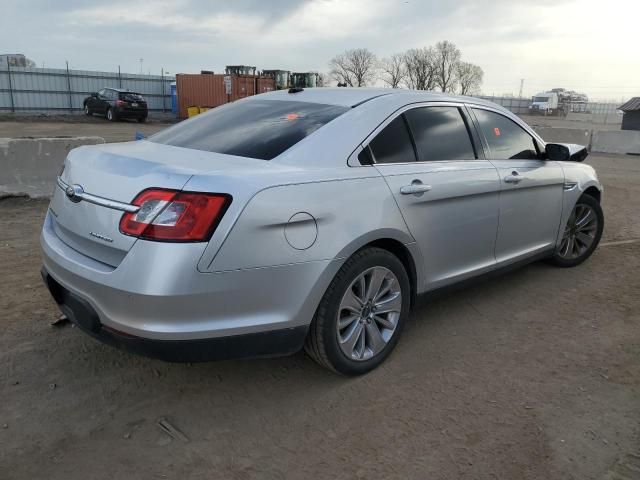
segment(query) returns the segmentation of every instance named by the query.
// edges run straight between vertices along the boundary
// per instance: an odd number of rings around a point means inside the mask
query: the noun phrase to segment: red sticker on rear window
[[[497,126],[496,128],[495,126],[494,131],[495,136],[500,136],[501,134],[500,130]]]

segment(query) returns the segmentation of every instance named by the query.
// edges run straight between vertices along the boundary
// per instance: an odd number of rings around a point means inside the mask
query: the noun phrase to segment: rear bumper
[[[41,237],[43,263],[47,285],[62,310],[85,331],[108,343],[151,356],[169,359],[208,359],[287,354],[302,348],[304,337],[321,297],[342,262],[336,260],[307,262],[285,265],[210,273],[197,272],[196,265],[207,244],[172,243],[136,241],[117,266],[109,266],[84,255],[64,242],[55,232],[50,211],[45,220]],[[166,350],[185,350],[186,354],[156,354]]]
[[[116,108],[116,115],[121,118],[146,118],[148,115],[148,109],[142,109],[120,108]]]
[[[294,353],[300,349],[306,335],[307,327],[305,326],[224,337],[187,340],[161,340],[145,338],[127,334],[102,324],[97,313],[90,304],[58,283],[43,266],[41,273],[45,284],[62,312],[80,329],[105,344],[133,353],[170,362],[196,362],[240,358],[287,355]]]

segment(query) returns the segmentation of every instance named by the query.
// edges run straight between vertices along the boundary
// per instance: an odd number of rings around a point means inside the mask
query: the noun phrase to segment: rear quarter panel
[[[363,167],[359,171],[364,174],[359,178],[341,178],[268,187],[255,194],[248,203],[219,249],[208,249],[199,263],[198,270],[205,272],[215,272],[346,258],[363,244],[378,238],[393,238],[405,244],[413,242],[395,202],[384,180],[373,168]],[[302,244],[297,244],[292,238],[302,238]],[[345,168],[353,173],[357,169]]]

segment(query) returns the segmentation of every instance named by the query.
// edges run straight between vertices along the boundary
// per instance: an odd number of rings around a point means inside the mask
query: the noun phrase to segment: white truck
[[[570,112],[587,112],[588,97],[584,94],[578,93],[574,91],[568,91],[562,88],[556,88],[546,92],[539,93],[532,97],[532,102],[528,109],[531,114],[537,114],[561,116],[565,116]]]

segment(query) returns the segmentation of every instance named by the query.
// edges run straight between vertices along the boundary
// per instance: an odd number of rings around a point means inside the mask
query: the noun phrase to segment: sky
[[[256,65],[259,69],[311,70],[327,72],[329,59],[348,48],[367,47],[380,58],[409,49],[432,45],[441,40],[453,41],[461,50],[463,59],[481,66],[485,73],[482,92],[490,95],[519,94],[520,82],[524,78],[523,97],[556,87],[586,92],[592,100],[620,100],[640,95],[640,38],[639,34],[640,0],[458,0],[436,1],[398,0],[154,0],[99,0],[2,0],[3,5],[0,17],[0,53],[23,53],[42,67],[63,68],[67,60],[72,69],[116,71],[119,64],[123,72],[160,74],[161,69],[172,74],[198,72],[203,69],[222,73],[226,64]]]

